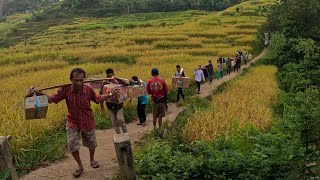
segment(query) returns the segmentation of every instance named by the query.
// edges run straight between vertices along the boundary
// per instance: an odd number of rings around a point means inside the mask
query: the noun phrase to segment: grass
[[[46,166],[50,163],[60,159],[64,158],[66,153],[67,147],[65,143],[67,139],[67,137],[66,133],[64,129],[60,129],[60,130],[49,132],[46,134],[46,138],[39,142],[35,143],[27,149],[23,149],[18,158],[15,158],[15,164],[19,164],[18,173],[18,175],[22,175],[28,172],[41,166]]]
[[[171,78],[174,74],[176,64],[180,64],[185,70],[185,74],[193,79],[193,70],[200,64],[205,66],[210,58],[215,62],[218,56],[234,56],[239,48],[244,52],[252,52],[258,29],[265,21],[266,17],[259,14],[255,16],[226,15],[222,12],[209,13],[197,11],[184,11],[186,12],[134,14],[109,18],[96,18],[80,17],[66,20],[53,26],[53,21],[34,22],[29,23],[31,33],[28,37],[25,45],[23,34],[16,33],[15,36],[18,40],[8,48],[0,49],[0,82],[3,86],[0,90],[3,100],[0,106],[1,111],[0,122],[0,135],[13,135],[12,147],[18,170],[30,169],[40,162],[55,159],[47,154],[51,152],[34,145],[46,141],[48,136],[65,124],[66,107],[63,102],[57,105],[50,105],[46,120],[24,121],[23,104],[23,99],[26,94],[26,89],[31,86],[44,87],[69,82],[69,74],[72,68],[81,67],[85,69],[89,77],[95,75],[104,75],[104,70],[110,67],[115,69],[116,76],[127,78],[137,75],[146,82],[150,77],[150,69],[156,66],[159,70],[161,78],[165,79],[171,91],[169,95],[170,101],[175,101],[175,93],[171,85]],[[0,23],[0,32],[12,32],[17,29],[22,31],[25,16],[17,15],[23,24],[15,24],[15,17],[8,17],[7,21]],[[104,114],[100,113],[98,105],[93,105],[94,113],[98,128],[111,128],[110,118]],[[136,118],[134,101],[132,104],[125,102],[125,117],[128,122]],[[255,5],[251,5],[249,1],[244,3],[242,9],[250,9],[261,4],[270,4],[269,1],[260,1]],[[33,149],[37,149],[41,152],[38,156],[41,161],[32,159],[33,155],[24,153]],[[193,86],[185,91],[187,95],[192,95],[195,89]],[[10,33],[1,34],[1,39],[11,39]],[[233,7],[224,12],[234,11]],[[55,91],[47,91],[48,95]],[[52,146],[57,145],[54,140]]]

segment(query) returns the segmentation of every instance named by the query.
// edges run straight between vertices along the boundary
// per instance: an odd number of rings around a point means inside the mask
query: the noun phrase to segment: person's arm
[[[90,89],[91,93],[91,99],[89,99],[97,104],[102,104],[100,103],[104,104],[103,103],[106,99],[111,97],[111,95],[100,95],[102,94],[97,95],[95,91],[91,88],[90,87],[91,91]]]
[[[56,93],[50,96],[48,96],[48,101],[49,103],[53,103],[57,104],[58,103],[64,99],[66,98],[66,89],[63,87],[61,87]]]
[[[147,82],[147,87],[146,87],[148,94],[151,94],[150,81]]]
[[[48,99],[48,103],[51,103],[56,102],[57,103],[61,101],[63,99],[59,100],[62,96],[61,97],[62,91],[61,93],[61,88],[60,88],[57,93],[51,96],[50,96],[46,94],[43,95],[47,96]],[[38,91],[37,87],[32,86],[28,89],[27,93],[31,93],[35,91]],[[53,101],[53,100],[57,100],[58,101]],[[56,99],[53,99],[54,98]]]

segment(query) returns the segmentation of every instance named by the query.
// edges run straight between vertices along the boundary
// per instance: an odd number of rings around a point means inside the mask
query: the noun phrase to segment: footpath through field
[[[90,166],[88,149],[84,147],[81,148],[80,151],[81,156],[84,167],[84,171],[79,179],[94,180],[99,180],[112,179],[113,175],[118,172],[118,165],[116,161],[116,155],[115,150],[113,144],[113,134],[115,134],[114,129],[110,129],[106,130],[97,130],[96,133],[98,145],[96,152],[95,158],[99,163],[101,165],[99,169],[94,169]],[[40,168],[28,174],[21,178],[25,180],[40,180],[63,179],[68,180],[73,178],[72,174],[77,167],[77,165],[71,154],[68,153],[67,158],[59,162],[53,164],[47,167]],[[144,127],[136,125],[136,120],[128,125],[128,130],[130,139],[132,144],[137,141],[144,133],[153,129],[152,120],[152,115],[150,112],[147,116],[147,126]],[[238,73],[232,73],[229,75],[224,76],[224,78],[219,80],[215,79],[210,85],[208,82],[201,86],[201,93],[196,95],[203,97],[207,97],[211,95],[213,90],[215,90],[219,85],[236,77],[240,72]],[[168,103],[168,110],[164,121],[171,121],[175,120],[177,116],[183,109],[183,107],[178,107],[176,103]],[[241,65],[241,71],[246,68],[250,66],[250,64],[262,58],[267,52],[266,48],[260,55],[256,57],[252,60],[246,65]]]

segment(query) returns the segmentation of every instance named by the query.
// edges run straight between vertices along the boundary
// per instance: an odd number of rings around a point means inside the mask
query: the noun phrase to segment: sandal
[[[82,173],[84,170],[85,169],[76,169],[74,173],[73,172],[73,177],[76,178],[80,177]]]
[[[93,161],[95,162],[91,162],[90,164],[92,168],[99,168],[101,166],[97,163],[99,162]]]
[[[137,125],[142,125],[142,123],[137,123]]]

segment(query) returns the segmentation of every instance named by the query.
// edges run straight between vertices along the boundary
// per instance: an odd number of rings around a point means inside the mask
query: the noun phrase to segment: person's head
[[[159,74],[159,72],[157,68],[153,68],[151,71],[151,75],[154,77],[158,76]]]
[[[114,76],[114,72],[113,69],[109,68],[105,71],[108,79],[109,78],[110,78]]]
[[[132,76],[131,81],[132,81],[131,84],[134,85],[139,84],[139,78],[136,76]]]
[[[70,79],[72,82],[74,88],[76,89],[80,89],[83,85],[84,80],[86,76],[86,74],[84,70],[80,68],[76,68],[72,70],[70,74]]]
[[[181,69],[180,65],[176,65],[176,70],[178,71],[182,70]]]
[[[198,65],[198,69],[200,70],[201,69],[201,65]]]
[[[209,60],[209,64],[212,64],[212,62],[213,61]]]

